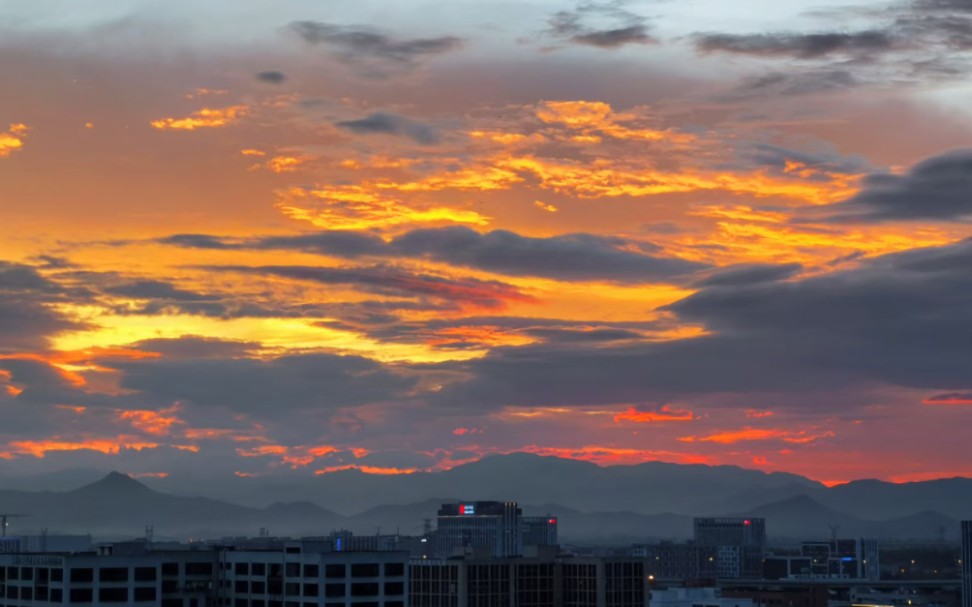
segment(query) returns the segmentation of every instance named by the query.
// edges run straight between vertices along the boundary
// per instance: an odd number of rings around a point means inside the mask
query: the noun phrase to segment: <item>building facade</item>
[[[218,593],[221,605],[228,607],[336,607],[341,606],[370,607],[405,607],[408,595],[407,552],[395,551],[358,552],[332,551],[328,542],[295,541],[285,543],[282,550],[221,550],[219,556]]]
[[[141,552],[66,554],[0,554],[0,606],[19,607],[54,605],[157,605],[161,607],[204,607],[217,605],[214,580],[217,553],[211,550],[197,551],[184,550],[175,552]]]
[[[414,560],[410,567],[410,605],[414,607],[647,607],[648,583],[643,559],[606,557],[602,558],[524,558],[490,559],[462,558]]]

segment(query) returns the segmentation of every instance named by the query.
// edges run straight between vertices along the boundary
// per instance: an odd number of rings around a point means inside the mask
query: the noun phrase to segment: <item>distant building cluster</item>
[[[682,607],[959,607],[944,594],[918,596],[910,586],[882,581],[877,541],[866,539],[807,540],[778,554],[767,547],[765,518],[696,518],[692,541],[639,545],[623,552],[578,551],[558,546],[558,519],[554,516],[526,517],[515,502],[469,501],[443,504],[437,512],[435,529],[429,524],[421,536],[361,535],[339,530],[322,537],[295,539],[273,538],[266,531],[257,538],[226,538],[217,542],[183,544],[142,540],[92,545],[92,537],[47,535],[0,538],[0,607],[116,605],[174,607]],[[962,607],[972,606],[972,521],[962,523]]]

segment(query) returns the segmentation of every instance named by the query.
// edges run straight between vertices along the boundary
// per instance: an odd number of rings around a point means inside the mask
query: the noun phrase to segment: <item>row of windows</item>
[[[0,598],[17,599],[24,601],[32,600],[59,603],[63,602],[64,594],[61,588],[37,588],[9,586],[0,590]],[[129,603],[129,588],[100,588],[97,593],[98,601],[104,603]],[[71,588],[68,597],[68,603],[89,603],[94,601],[95,593],[92,588]],[[136,602],[155,602],[157,598],[157,592],[155,587],[136,587],[132,593],[132,599]]]
[[[238,580],[234,582],[233,591],[238,594],[279,594],[280,584],[269,584],[258,581],[250,582],[243,580]],[[293,596],[315,597],[320,596],[320,585],[315,583],[286,583],[283,589],[285,595]],[[378,596],[381,588],[380,583],[367,582],[350,584],[350,596],[354,597],[369,596]],[[334,598],[348,596],[349,586],[342,583],[324,584],[324,596]],[[385,596],[398,596],[404,594],[404,582],[385,582],[383,587]]]
[[[280,564],[272,564],[260,563],[237,562],[233,564],[233,573],[238,576],[264,576],[268,574],[268,569],[271,577],[279,576]],[[300,563],[286,563],[284,571],[286,577],[295,577],[316,578],[320,577],[321,567],[315,564],[305,564],[302,568]],[[351,577],[379,577],[381,573],[381,566],[377,563],[361,563],[350,565]],[[325,578],[343,578],[347,576],[347,566],[343,564],[329,564],[324,566]],[[400,577],[405,575],[405,564],[401,562],[384,564],[384,575],[388,577]]]
[[[224,599],[222,603],[224,606],[241,607],[317,607],[318,602],[305,602],[302,604],[296,601],[290,601],[255,599],[236,598],[232,602],[228,599]],[[354,607],[379,607],[380,602],[355,602]],[[404,601],[384,601],[385,607],[404,607]],[[325,607],[345,607],[345,602],[331,602],[325,603]]]

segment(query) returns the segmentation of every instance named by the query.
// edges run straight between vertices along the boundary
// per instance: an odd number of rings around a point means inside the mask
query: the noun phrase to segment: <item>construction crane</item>
[[[8,518],[21,517],[30,516],[25,514],[5,513],[0,513],[0,534],[2,534],[2,537],[6,537],[7,533],[8,522]]]

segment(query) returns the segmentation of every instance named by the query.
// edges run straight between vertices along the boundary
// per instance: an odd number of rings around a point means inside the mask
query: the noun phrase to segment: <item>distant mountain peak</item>
[[[143,495],[155,493],[154,491],[142,483],[128,475],[117,471],[112,471],[101,479],[95,482],[76,489],[73,493],[116,495]]]

